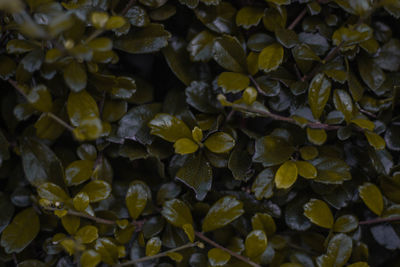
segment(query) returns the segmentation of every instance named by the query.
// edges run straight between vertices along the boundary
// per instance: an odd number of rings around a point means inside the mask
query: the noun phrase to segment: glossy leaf
[[[290,161],[287,161],[281,165],[277,171],[275,175],[275,184],[278,189],[286,189],[290,187],[294,184],[297,179],[298,174],[298,170],[297,166],[294,162]]]
[[[313,223],[321,227],[329,229],[333,227],[334,221],[333,216],[331,211],[326,203],[320,200],[316,199],[311,199],[309,202],[304,205],[304,215]]]
[[[381,215],[384,207],[382,194],[378,187],[376,185],[367,182],[358,188],[360,196],[363,201],[368,207],[369,209],[379,216]]]
[[[149,190],[147,186],[144,183],[140,182],[133,182],[129,187],[126,196],[125,200],[130,216],[135,220],[138,218],[146,206],[148,198],[149,198],[148,194]]]

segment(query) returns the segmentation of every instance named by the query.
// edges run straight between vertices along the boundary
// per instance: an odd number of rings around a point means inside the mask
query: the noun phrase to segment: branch
[[[289,30],[293,30],[297,25],[303,18],[307,13],[307,7],[305,7],[288,27]]]
[[[63,120],[54,114],[50,112],[46,112],[48,113],[44,113],[58,123],[63,126],[67,129],[72,132],[74,131],[74,128],[67,123]]]
[[[184,245],[167,251],[151,256],[144,257],[134,260],[129,261],[119,264],[114,265],[114,267],[119,267],[133,265],[137,263],[143,262],[151,260],[162,257],[168,256],[168,254],[174,252],[189,248],[193,247],[197,247],[195,246],[202,248],[204,245],[200,242],[196,242],[194,243],[189,243]]]
[[[254,267],[260,267],[262,266],[258,264],[245,257],[230,250],[222,246],[205,236],[203,233],[199,232],[195,232],[195,235],[200,239],[215,247],[220,249],[228,253],[232,256]]]
[[[135,4],[136,0],[130,0],[121,13],[123,15],[125,15],[134,4]]]
[[[397,217],[380,218],[376,218],[368,220],[362,221],[359,222],[359,225],[365,225],[381,223],[388,222],[393,222],[400,221],[400,216],[395,216]]]

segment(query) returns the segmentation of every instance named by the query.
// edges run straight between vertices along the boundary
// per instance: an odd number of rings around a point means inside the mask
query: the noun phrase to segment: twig
[[[79,212],[72,210],[67,210],[68,214],[91,220],[97,223],[111,225],[116,225],[116,221],[105,219],[93,216],[80,212]],[[47,207],[43,207],[45,210],[52,211],[60,210],[59,208]]]
[[[46,112],[48,113],[44,113],[58,123],[63,126],[67,129],[72,132],[74,131],[74,128],[67,123],[63,120],[54,114],[50,112]]]
[[[373,118],[377,118],[378,117],[374,114],[366,110],[365,110],[362,108],[361,107],[358,102],[357,104],[356,102],[356,105],[359,111],[362,113],[367,114],[365,115],[369,116]]]
[[[400,221],[400,216],[395,216],[397,217],[380,218],[376,218],[368,220],[362,221],[359,222],[359,225],[365,225],[381,223],[388,222],[393,222]]]
[[[24,90],[20,87],[19,86],[17,82],[13,80],[9,79],[8,78],[8,82],[22,95],[27,99],[27,95]]]
[[[136,0],[130,0],[121,13],[123,15],[125,15],[134,4],[135,4]]]
[[[307,7],[305,7],[288,27],[289,30],[293,30],[297,25],[303,18],[307,13]]]
[[[105,31],[102,29],[96,29],[84,42],[84,44],[90,43],[89,42],[97,37],[103,33]]]
[[[232,256],[252,266],[256,267],[260,267],[262,266],[258,264],[245,257],[230,250],[222,246],[205,236],[203,233],[199,232],[195,232],[195,235],[200,239],[215,247],[220,249],[223,250],[228,253]]]
[[[179,247],[160,253],[155,255],[144,257],[134,260],[129,261],[119,264],[114,265],[114,267],[118,267],[134,265],[134,264],[151,260],[162,257],[168,256],[168,254],[174,252],[189,248],[199,246],[197,247],[201,247],[203,246],[201,242],[196,242],[194,243],[189,243]]]

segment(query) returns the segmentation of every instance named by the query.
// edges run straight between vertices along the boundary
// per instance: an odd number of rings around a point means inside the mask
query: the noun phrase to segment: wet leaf
[[[192,225],[193,223],[191,212],[187,205],[182,201],[178,199],[174,199],[164,202],[163,208],[161,212],[161,213],[166,220],[170,223],[175,226],[179,227],[183,227],[184,225],[188,224]]]
[[[384,207],[383,200],[381,192],[377,186],[371,183],[366,182],[358,188],[360,196],[363,201],[371,211],[372,211],[379,216],[381,215]]]
[[[334,223],[334,219],[331,211],[326,203],[320,200],[316,199],[311,199],[309,202],[304,205],[304,215],[313,223],[321,227],[330,229],[331,228],[332,228]]]
[[[275,175],[275,184],[278,189],[285,189],[289,188],[294,184],[297,179],[298,173],[297,165],[293,162],[291,161],[287,161],[281,165],[277,171]]]
[[[267,247],[267,237],[263,231],[259,230],[254,230],[248,234],[245,241],[245,251],[247,256],[251,258],[254,258],[260,255],[264,252]]]
[[[270,72],[277,69],[283,61],[284,51],[283,47],[279,44],[275,43],[264,48],[259,55],[258,64],[259,69],[264,71],[265,72]]]
[[[152,237],[146,244],[146,256],[151,256],[156,255],[160,251],[162,243],[160,239],[157,237]]]
[[[253,7],[247,6],[249,7],[244,7],[240,9],[237,13],[236,18],[236,24],[237,26],[241,26],[246,29],[249,29],[250,27],[258,25],[262,18],[264,14],[264,10],[260,8]]]
[[[91,176],[93,171],[94,163],[93,161],[89,160],[77,160],[79,161],[75,161],[68,165],[68,166],[65,170],[65,178],[67,186],[78,185],[88,180]]]
[[[355,230],[358,226],[358,218],[352,215],[343,215],[336,219],[335,224],[334,222],[333,230],[336,232],[347,233]]]
[[[144,183],[136,181],[138,182],[132,182],[128,189],[125,200],[130,216],[135,220],[138,218],[146,206],[147,202],[147,200],[151,197],[149,196],[148,195],[149,189]]]
[[[288,160],[294,151],[294,148],[283,139],[278,137],[270,136],[266,136],[256,140],[255,147],[255,153],[253,157],[253,161],[261,163],[266,167],[280,164]]]
[[[155,116],[148,124],[151,129],[151,134],[156,135],[170,142],[175,142],[182,138],[187,138],[191,139],[191,132],[185,123],[181,120],[173,116],[164,113],[160,113]]]
[[[98,230],[95,226],[89,225],[88,225],[79,229],[75,235],[75,238],[84,244],[87,244],[92,242],[98,238]]]
[[[231,93],[239,92],[245,89],[249,86],[250,81],[249,78],[245,75],[241,73],[229,72],[222,72],[218,77],[218,86],[222,87],[223,91],[226,93],[233,92]]]
[[[330,94],[331,86],[331,82],[322,74],[317,74],[312,80],[310,84],[309,90],[308,97],[309,104],[313,114],[314,118],[319,119],[329,98]]]
[[[227,35],[223,36],[215,39],[214,45],[212,50],[214,59],[218,64],[224,68],[233,72],[244,72],[246,69],[246,56],[244,51],[237,39]]]
[[[64,79],[66,83],[72,91],[77,92],[81,91],[86,88],[87,82],[87,75],[85,70],[82,66],[82,65],[75,61],[71,61],[66,67],[64,71]]]
[[[231,255],[225,251],[221,249],[217,248],[213,248],[209,250],[207,254],[208,256],[208,260],[211,266],[222,266],[228,263],[231,257]]]
[[[211,135],[205,140],[204,145],[211,151],[215,153],[225,153],[230,151],[235,145],[235,141],[229,134],[222,132],[218,132]]]
[[[85,185],[82,189],[81,192],[85,193],[89,196],[90,203],[98,202],[105,199],[110,195],[111,191],[111,186],[107,182],[100,180],[93,180]]]

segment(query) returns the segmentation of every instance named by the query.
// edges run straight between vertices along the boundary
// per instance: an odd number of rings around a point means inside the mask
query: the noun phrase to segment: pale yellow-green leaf
[[[316,199],[311,199],[309,202],[304,205],[304,215],[313,223],[321,227],[329,229],[333,227],[334,221],[333,215],[328,205],[323,201]]]
[[[384,207],[383,199],[382,194],[379,188],[375,185],[371,183],[367,182],[360,186],[358,187],[360,196],[363,201],[371,211],[372,211],[379,216],[381,215]]]
[[[294,162],[290,161],[287,161],[281,165],[277,171],[275,175],[275,184],[277,188],[282,189],[286,189],[290,187],[294,184],[297,179],[298,175],[298,171],[297,166]]]

